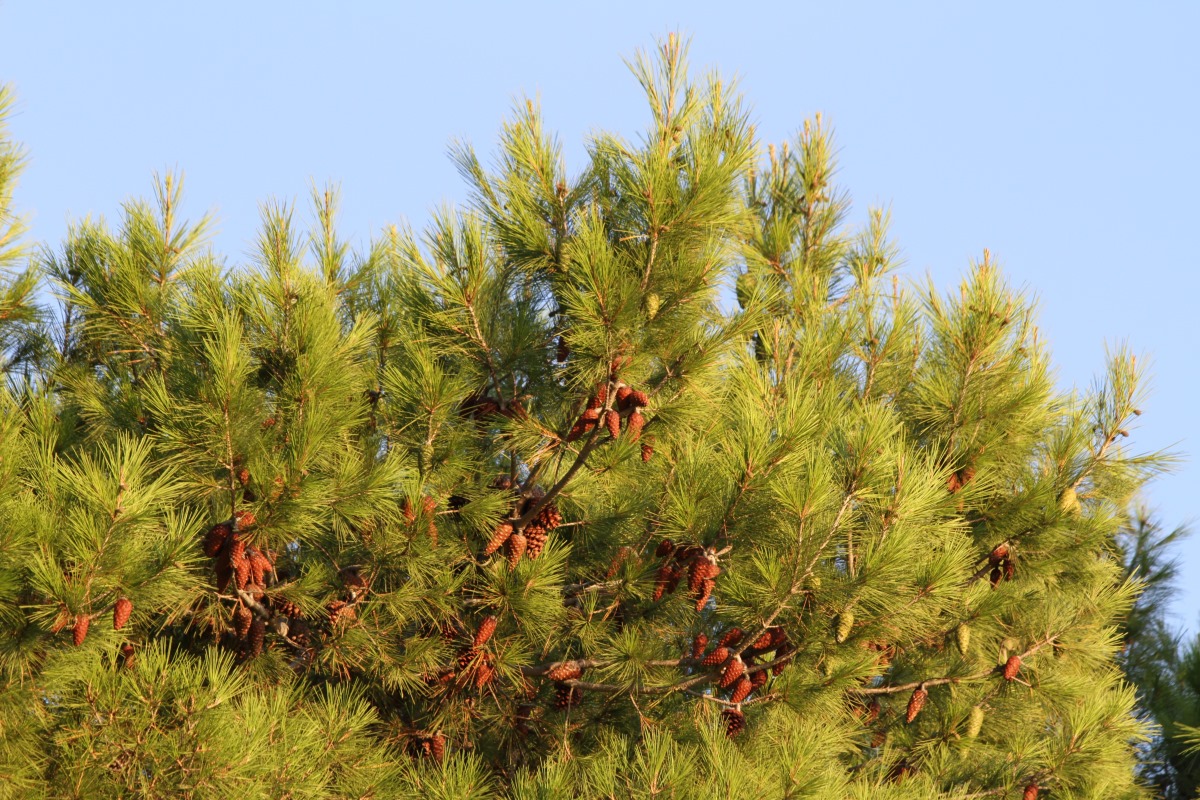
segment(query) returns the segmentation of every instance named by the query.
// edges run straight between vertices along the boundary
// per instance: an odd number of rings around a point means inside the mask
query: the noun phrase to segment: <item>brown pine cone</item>
[[[765,652],[771,650],[773,646],[774,638],[773,634],[771,630],[767,630],[755,640],[751,644],[748,649],[757,652]]]
[[[657,603],[664,595],[668,593],[667,589],[671,584],[671,579],[675,572],[675,568],[669,564],[664,564],[656,571],[655,587],[653,599]]]
[[[114,615],[113,620],[114,630],[121,630],[129,619],[133,608],[132,602],[126,597],[119,597],[114,606]]]
[[[751,679],[743,675],[737,682],[729,699],[733,704],[739,704],[746,699],[754,688]]]
[[[1001,567],[997,566],[990,571],[989,580],[992,587],[994,590],[1001,581],[1003,574]]]
[[[630,395],[628,402],[629,405],[636,408],[642,408],[648,406],[649,402],[648,397],[645,392],[638,390],[634,390]]]
[[[739,710],[727,708],[720,713],[725,723],[726,731],[727,736],[731,738],[736,736],[744,730],[746,726],[746,722],[744,714]]]
[[[434,734],[430,739],[430,743],[431,755],[435,762],[440,763],[444,760],[445,752],[445,736],[440,732]]]
[[[626,426],[629,436],[630,442],[637,442],[641,436],[641,432],[646,422],[645,418],[636,408],[628,417]]]
[[[698,659],[702,656],[707,646],[708,638],[703,632],[696,634],[693,640],[691,650],[691,658]]]
[[[214,567],[216,579],[216,588],[218,592],[224,592],[228,585],[233,574],[233,569],[227,558],[218,558]]]
[[[513,531],[513,526],[508,522],[503,522],[498,525],[483,551],[483,556],[488,556],[494,553],[502,547],[511,535]]]
[[[240,510],[234,512],[235,529],[239,531],[247,530],[256,524],[256,518],[253,512],[246,510]]]
[[[921,711],[925,704],[928,696],[928,693],[923,684],[916,688],[911,696],[907,706],[906,717],[906,723],[911,723]]]
[[[1015,575],[1015,564],[1012,559],[1007,559],[1004,565],[1004,580],[1011,581]]]
[[[654,453],[654,448],[652,443],[644,442],[641,446],[641,459],[644,464],[650,461]]]
[[[478,648],[482,648],[492,636],[497,626],[497,620],[495,616],[488,616],[481,621],[473,640],[473,647]]]
[[[579,679],[582,675],[583,671],[576,661],[566,661],[555,665],[548,670],[547,677],[553,681],[560,682]]]
[[[1010,552],[1009,546],[1004,542],[994,548],[988,556],[989,564],[993,566],[997,566],[1005,559],[1009,556]]]
[[[338,622],[342,620],[351,621],[355,619],[356,615],[354,608],[348,605],[345,601],[340,600],[336,600],[329,603],[326,607],[328,614],[328,620],[331,627],[336,626]]]
[[[532,560],[536,560],[543,550],[548,539],[548,534],[546,528],[535,522],[526,528],[525,533],[527,540],[527,547],[526,554]]]
[[[78,647],[83,643],[87,635],[90,625],[90,617],[86,615],[78,615],[75,620],[72,630],[73,638],[73,644]]]
[[[411,525],[416,519],[416,514],[410,499],[406,497],[402,499],[401,507],[401,511],[406,523]]]
[[[621,410],[625,410],[629,407],[628,402],[628,398],[632,395],[633,391],[629,386],[623,384],[616,390],[615,399],[616,403],[615,404],[617,409]]]
[[[621,420],[619,412],[611,409],[605,413],[605,424],[609,433],[612,438],[618,438],[620,434]]]
[[[745,665],[740,656],[735,656],[729,662],[724,669],[721,677],[718,683],[719,688],[727,688],[744,675],[745,669]]]
[[[615,553],[605,574],[605,580],[610,580],[614,578],[628,557],[632,555],[632,548],[625,546],[621,546]]]
[[[478,651],[473,648],[468,648],[459,652],[456,658],[456,662],[459,670],[464,670],[474,661],[478,654]]]
[[[771,669],[772,675],[779,676],[783,670],[792,661],[780,661],[792,654],[796,649],[789,641],[785,641],[778,645],[775,651],[774,663]]]
[[[734,627],[727,632],[720,641],[719,646],[732,648],[738,646],[744,637],[744,633],[740,627]]]
[[[715,587],[715,580],[711,579],[706,579],[703,584],[695,606],[697,612],[703,611],[706,607],[711,596],[712,592]]]
[[[247,653],[250,658],[254,658],[261,654],[266,630],[265,621],[256,617],[250,625],[247,637]]]
[[[249,484],[251,477],[249,470],[243,466],[237,470],[236,477],[239,484],[243,487],[247,486]]]
[[[750,674],[750,679],[752,686],[752,688],[756,690],[762,687],[767,681],[768,677],[768,673],[766,669],[759,669],[759,670]]]
[[[535,521],[548,531],[552,531],[560,525],[562,521],[562,516],[555,502],[551,500],[540,509]]]
[[[249,563],[250,577],[250,581],[255,584],[266,587],[266,576],[271,568],[271,564],[261,552],[255,548],[249,548],[247,552],[247,559]]]
[[[675,548],[674,544],[671,539],[667,538],[660,541],[656,548],[655,553],[656,557],[664,558],[670,556]]]
[[[515,569],[526,550],[528,545],[528,541],[524,534],[515,531],[508,539],[505,546],[508,565],[510,569]]]
[[[225,544],[227,538],[232,532],[231,526],[226,523],[218,523],[208,530],[204,538],[202,545],[202,549],[206,556],[213,557],[217,555]]]
[[[238,589],[243,589],[248,585],[251,571],[251,563],[249,559],[243,558],[233,563],[235,579],[235,584]]]
[[[1032,782],[1024,788],[1022,800],[1037,800],[1040,790],[1039,786],[1036,782]]]
[[[474,681],[474,685],[476,689],[482,689],[492,681],[495,675],[495,669],[486,653],[483,658],[476,666]]]
[[[1022,662],[1020,656],[1012,655],[1006,662],[1003,667],[1003,676],[1006,681],[1011,681],[1016,678]]]
[[[577,687],[573,687],[564,683],[555,683],[554,708],[557,710],[565,710],[579,705],[582,700],[582,691]]]
[[[251,611],[243,606],[239,605],[233,613],[231,622],[234,630],[239,638],[244,638],[247,634],[253,620],[253,615]]]
[[[695,558],[690,563],[688,569],[688,591],[694,593],[698,592],[702,588],[703,582],[708,576],[708,566],[709,562],[704,558]]]
[[[598,388],[596,393],[589,399],[587,408],[591,409],[598,409],[603,407],[607,399],[607,384],[601,383]]]
[[[123,667],[126,669],[130,669],[134,666],[135,660],[135,647],[129,642],[123,644],[120,651],[123,658]]]
[[[701,666],[708,667],[714,667],[725,663],[730,655],[730,650],[726,647],[719,646],[711,653],[704,657],[701,662]]]

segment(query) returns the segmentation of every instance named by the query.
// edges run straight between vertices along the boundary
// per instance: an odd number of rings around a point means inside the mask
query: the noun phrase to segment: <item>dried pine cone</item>
[[[546,528],[535,522],[526,528],[525,533],[527,540],[527,548],[526,553],[531,560],[536,560],[544,548],[548,538],[548,534]]]
[[[998,565],[991,570],[989,577],[990,583],[993,589],[995,589],[1001,581],[1003,574],[1002,570]]]
[[[443,734],[439,732],[434,734],[430,739],[430,744],[431,756],[437,763],[441,763],[444,759],[445,751],[445,738]]]
[[[1021,665],[1021,657],[1014,655],[1008,658],[1003,668],[1003,676],[1005,680],[1010,681],[1014,680],[1017,676]]]
[[[478,656],[478,651],[473,648],[469,648],[459,652],[456,658],[457,667],[461,670],[466,669],[474,660]]]
[[[488,556],[499,550],[513,533],[513,526],[507,522],[503,522],[498,525],[483,551],[483,556]]]
[[[656,557],[664,558],[671,555],[675,548],[674,544],[671,539],[667,538],[660,541],[656,548],[655,553]]]
[[[474,684],[476,689],[481,689],[491,682],[495,675],[495,669],[486,653],[483,658],[476,666]]]
[[[206,556],[213,557],[217,555],[225,544],[227,538],[232,532],[231,526],[226,523],[218,523],[208,530],[204,538],[202,545],[202,549]]]
[[[732,703],[738,704],[746,699],[754,688],[751,679],[743,675],[737,682],[729,699]]]
[[[906,714],[906,723],[911,723],[917,716],[925,705],[928,696],[928,692],[922,684],[915,689],[908,703]]]
[[[249,582],[251,570],[251,562],[247,558],[243,558],[232,563],[233,564],[235,579],[235,584],[238,589],[244,589]]]
[[[648,397],[645,392],[638,390],[634,390],[631,394],[629,400],[629,405],[635,408],[642,408],[648,406],[649,402]]]
[[[726,647],[718,646],[713,652],[708,655],[701,661],[701,665],[705,667],[714,667],[725,663],[728,659],[730,655],[730,650]]]
[[[988,556],[989,564],[993,566],[998,565],[1009,556],[1010,551],[1009,547],[1006,543],[1002,543],[994,548]]]
[[[616,407],[620,410],[626,410],[629,406],[628,399],[633,392],[633,390],[628,386],[624,384],[617,388],[615,395]]]
[[[548,531],[555,529],[562,523],[562,516],[555,502],[551,501],[543,506],[539,511],[536,518],[536,522]]]
[[[510,569],[515,569],[527,549],[528,541],[525,535],[519,532],[514,532],[508,539],[505,546],[508,565]]]
[[[745,664],[739,656],[735,656],[729,662],[724,669],[718,684],[719,688],[727,688],[745,673]]]
[[[495,616],[488,616],[482,620],[474,637],[473,644],[474,648],[480,648],[484,646],[491,637],[497,626],[497,620]]]
[[[256,617],[251,624],[247,636],[247,653],[250,658],[254,658],[261,654],[266,630],[265,621]]]
[[[603,407],[607,399],[607,385],[603,383],[600,384],[596,393],[589,399],[587,408],[591,409],[599,409]]]
[[[582,700],[582,691],[577,687],[573,687],[564,683],[555,683],[554,709],[559,710],[565,710],[577,706]]]
[[[81,645],[86,638],[90,625],[90,617],[86,615],[78,615],[75,620],[72,630],[73,638],[73,644],[77,646]]]
[[[239,531],[246,530],[252,527],[256,524],[256,518],[253,512],[246,510],[240,510],[234,512],[235,529]]]
[[[1040,790],[1039,786],[1036,782],[1032,782],[1024,788],[1022,800],[1037,800]]]
[[[349,621],[354,619],[356,615],[353,607],[349,606],[345,601],[340,600],[336,600],[329,603],[326,607],[328,614],[328,620],[331,627],[336,625],[340,620],[345,620]]]
[[[283,598],[275,597],[272,601],[273,608],[281,615],[294,619],[302,616],[302,610],[298,604]]]
[[[750,674],[750,679],[752,686],[752,688],[756,690],[762,687],[767,682],[768,674],[767,670],[763,669],[759,669],[759,670]]]
[[[708,603],[715,585],[715,580],[711,579],[705,579],[703,584],[695,606],[697,612],[703,611]]]
[[[610,435],[613,439],[619,437],[620,433],[621,419],[618,411],[610,409],[605,413],[605,424]]]
[[[739,710],[727,708],[720,713],[725,723],[726,731],[727,736],[731,738],[737,735],[744,730],[746,726],[746,722],[744,714]]]
[[[233,574],[233,569],[227,558],[218,558],[214,567],[216,579],[216,588],[219,592],[223,592],[227,587]]]
[[[232,614],[232,625],[235,632],[239,638],[245,637],[249,630],[253,619],[253,615],[251,611],[243,606],[239,605]]]
[[[700,632],[694,637],[691,650],[691,657],[694,659],[700,659],[707,646],[708,638],[705,633]]]
[[[119,597],[114,606],[114,611],[113,624],[115,630],[121,630],[129,619],[133,608],[132,602],[126,597]]]
[[[576,661],[566,661],[558,664],[550,668],[547,673],[547,677],[553,681],[560,682],[579,679],[582,675],[582,669]]]

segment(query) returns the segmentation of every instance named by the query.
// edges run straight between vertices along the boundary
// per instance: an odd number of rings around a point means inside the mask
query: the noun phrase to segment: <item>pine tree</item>
[[[182,221],[179,178],[158,179],[153,203],[128,202],[117,230],[87,221],[37,262],[57,300],[52,315],[27,306],[34,333],[1,319],[6,337],[54,342],[38,372],[9,371],[0,426],[1,604],[0,768],[9,796],[264,796],[278,789],[303,797],[1016,797],[1139,797],[1133,746],[1148,735],[1117,665],[1118,623],[1137,595],[1113,554],[1123,511],[1165,459],[1129,453],[1122,443],[1141,402],[1140,366],[1125,350],[1112,354],[1107,376],[1086,396],[1058,393],[1029,300],[1009,287],[987,251],[954,294],[902,287],[884,212],[851,229],[848,198],[834,183],[833,139],[819,115],[790,143],[763,148],[733,85],[689,78],[683,43],[674,35],[630,64],[651,108],[651,126],[637,142],[599,133],[574,176],[532,102],[517,106],[490,169],[465,145],[454,156],[473,193],[470,208],[439,211],[423,234],[394,228],[357,254],[337,236],[335,189],[314,191],[315,226],[303,234],[290,205],[265,205],[254,264],[231,270],[205,247],[208,220]],[[124,598],[133,612],[119,631],[110,620]],[[89,618],[88,636],[74,647],[70,627]]]

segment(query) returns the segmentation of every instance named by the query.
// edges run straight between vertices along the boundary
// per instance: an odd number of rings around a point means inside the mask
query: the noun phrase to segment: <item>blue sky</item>
[[[1169,526],[1200,518],[1200,360],[1195,307],[1200,294],[1200,250],[1193,241],[1200,212],[1200,157],[1197,153],[1200,3],[1029,3],[469,3],[139,2],[101,3],[0,0],[0,81],[14,83],[20,97],[12,127],[32,157],[15,199],[32,218],[32,240],[57,242],[71,220],[89,214],[115,219],[122,199],[149,194],[154,171],[184,170],[191,216],[213,209],[220,220],[214,246],[239,262],[250,249],[262,200],[305,198],[310,180],[341,182],[344,235],[360,244],[385,225],[406,220],[418,228],[439,202],[464,200],[464,187],[445,154],[451,140],[464,137],[486,153],[515,98],[539,96],[549,126],[561,134],[569,165],[579,166],[587,134],[601,128],[635,136],[647,121],[641,94],[621,60],[673,28],[692,36],[692,65],[738,76],[764,138],[780,142],[818,110],[833,124],[841,150],[841,178],[861,219],[869,205],[889,205],[907,276],[930,275],[949,290],[985,246],[1039,300],[1042,330],[1052,345],[1063,386],[1087,386],[1103,366],[1105,343],[1125,341],[1152,360],[1153,392],[1131,440],[1136,449],[1178,448],[1189,457],[1179,471],[1154,483],[1147,497]],[[1183,549],[1184,581],[1174,621],[1194,631],[1200,618],[1200,533]]]

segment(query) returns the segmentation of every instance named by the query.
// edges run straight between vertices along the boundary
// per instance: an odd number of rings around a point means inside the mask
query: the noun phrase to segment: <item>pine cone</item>
[[[621,546],[616,551],[605,574],[605,580],[610,580],[614,578],[624,563],[633,553],[632,548],[625,546]]]
[[[243,487],[247,486],[251,479],[250,471],[244,466],[237,470],[236,476],[238,483]]]
[[[754,688],[751,679],[743,675],[737,682],[729,699],[733,704],[739,704],[746,699]]]
[[[430,739],[430,743],[431,755],[435,762],[440,763],[444,760],[445,752],[445,736],[440,732],[434,734]]]
[[[714,651],[706,656],[701,662],[701,666],[708,667],[714,667],[724,664],[729,658],[731,651],[726,647],[718,646]]]
[[[73,644],[78,647],[83,643],[87,635],[90,625],[90,617],[86,615],[78,615],[75,620],[72,630],[73,636]]]
[[[605,413],[605,424],[609,433],[612,438],[618,438],[620,434],[620,429],[621,419],[618,411],[610,409]]]
[[[988,556],[989,564],[993,566],[997,566],[1010,555],[1010,551],[1009,547],[1006,543],[1002,543],[994,548]]]
[[[703,632],[696,634],[693,640],[691,650],[691,658],[699,660],[707,647],[708,637]]]
[[[768,673],[766,669],[759,669],[759,670],[750,674],[750,678],[752,689],[757,690],[767,683]]]
[[[719,681],[718,686],[723,689],[733,685],[744,673],[746,668],[744,663],[740,656],[734,656],[726,666]]]
[[[531,524],[526,528],[525,533],[527,540],[527,548],[526,553],[531,560],[536,560],[543,550],[548,539],[548,534],[546,528],[536,522]]]
[[[656,557],[664,558],[670,556],[675,548],[674,544],[671,539],[667,538],[660,541],[656,548],[655,553]]]
[[[261,654],[266,630],[265,621],[256,617],[250,625],[247,637],[247,653],[249,658],[254,658]]]
[[[1036,782],[1032,782],[1024,788],[1022,800],[1037,800],[1040,790],[1039,786]]]
[[[761,635],[749,646],[748,651],[765,652],[772,649],[774,638],[772,631],[768,630]]]
[[[482,648],[492,636],[497,626],[497,620],[495,616],[488,616],[481,621],[473,640],[473,646],[476,648]]]
[[[973,739],[977,737],[981,731],[984,720],[984,711],[982,706],[976,705],[971,710],[967,721],[966,734],[967,738]]]
[[[629,386],[623,384],[617,389],[615,394],[616,406],[619,410],[625,410],[629,407],[628,400],[633,391]]]
[[[1004,563],[1004,580],[1011,581],[1015,575],[1015,563],[1010,559]]]
[[[249,582],[251,570],[251,562],[247,558],[243,558],[233,563],[235,579],[235,584],[238,589],[244,589]]]
[[[557,362],[565,362],[569,356],[570,349],[563,335],[559,335],[557,342],[557,346],[555,358]]]
[[[906,723],[911,723],[921,711],[925,704],[928,696],[928,692],[922,684],[915,689],[908,703],[906,715]]]
[[[562,711],[576,706],[582,701],[582,691],[577,687],[573,687],[564,683],[555,683],[554,709]]]
[[[785,661],[780,661],[795,652],[795,648],[789,641],[785,641],[776,648],[774,662],[771,669],[772,675],[779,676],[787,665],[791,663],[791,660]]]
[[[607,399],[607,384],[601,383],[598,388],[597,392],[589,399],[587,407],[590,409],[599,409],[603,407]]]
[[[731,738],[736,736],[746,728],[746,722],[744,714],[739,710],[727,708],[720,713],[725,723],[726,731],[727,736]]]
[[[243,606],[239,605],[232,614],[232,625],[235,632],[239,638],[244,638],[247,634],[251,626],[253,619],[253,615],[251,611]]]
[[[119,597],[114,606],[114,615],[113,620],[114,630],[121,630],[129,619],[133,608],[132,602],[126,597]]]
[[[1003,668],[1003,676],[1006,681],[1011,681],[1016,678],[1022,662],[1020,656],[1014,655],[1008,658]]]
[[[990,571],[989,580],[992,587],[994,590],[1001,581],[1003,574],[1002,570],[998,565]]]
[[[411,525],[416,519],[416,514],[409,498],[405,497],[402,501],[401,506],[401,511],[406,523]]]
[[[232,532],[231,526],[226,523],[218,523],[208,530],[204,538],[202,545],[202,549],[206,556],[213,557],[217,555],[225,544],[227,538]]]
[[[696,558],[689,564],[688,575],[688,588],[689,592],[696,593],[702,588],[703,581],[709,577],[708,573],[709,563],[706,558]]]
[[[560,525],[562,521],[562,516],[555,502],[551,500],[540,509],[536,518],[536,522],[548,531],[552,531]]]
[[[218,558],[214,568],[216,579],[216,588],[218,592],[224,592],[228,585],[233,574],[233,569],[227,558]]]
[[[506,543],[506,553],[508,565],[510,569],[516,569],[521,558],[527,549],[528,541],[524,534],[515,531],[508,539]]]
[[[135,647],[129,642],[123,644],[120,651],[123,658],[123,667],[126,669],[130,669],[134,666],[135,660]]]
[[[672,578],[675,573],[675,567],[669,564],[663,564],[656,572],[655,588],[653,596],[653,600],[657,602],[661,600],[664,594],[668,593],[667,589],[672,583]]]
[[[852,632],[855,619],[853,611],[848,609],[838,615],[836,628],[835,641],[840,644],[845,642],[849,637]]]
[[[508,522],[503,522],[498,525],[483,551],[483,556],[489,556],[499,550],[513,533],[513,526]]]
[[[628,417],[626,425],[630,442],[637,442],[641,436],[641,432],[646,422],[645,418],[636,408]]]
[[[738,646],[744,637],[744,633],[740,627],[734,627],[727,632],[722,638],[719,643],[719,647],[727,647],[732,648]]]
[[[345,620],[350,621],[355,619],[356,615],[353,607],[349,606],[345,601],[340,600],[336,600],[329,603],[326,607],[328,614],[328,620],[331,627],[335,627],[340,620]]]
[[[643,408],[648,406],[649,400],[645,392],[638,390],[634,390],[631,394],[628,402],[630,406],[637,408]]]
[[[697,612],[703,611],[707,605],[715,585],[715,580],[711,579],[706,579],[703,583],[700,595],[698,596],[695,608]]]
[[[547,673],[547,677],[551,680],[557,682],[561,682],[579,679],[582,675],[582,669],[576,661],[566,661],[558,664],[550,668]]]
[[[256,524],[256,518],[253,512],[246,510],[240,510],[234,512],[235,529],[239,531],[247,530]]]
[[[468,648],[459,652],[456,658],[457,666],[459,670],[464,670],[471,664],[478,655],[478,651],[473,648]]]
[[[476,689],[481,689],[488,685],[493,679],[495,675],[495,669],[486,653],[485,653],[483,658],[476,666],[474,681],[474,685]]]
[[[962,656],[966,656],[969,650],[971,635],[971,631],[966,622],[959,624],[955,630],[955,638],[956,646]]]
[[[641,446],[641,459],[644,464],[650,461],[654,453],[654,448],[652,443],[644,442]]]

